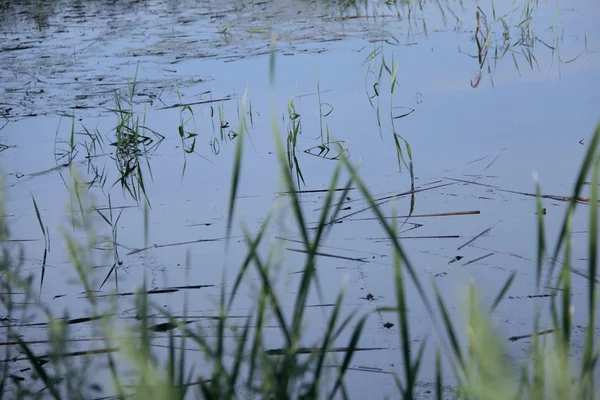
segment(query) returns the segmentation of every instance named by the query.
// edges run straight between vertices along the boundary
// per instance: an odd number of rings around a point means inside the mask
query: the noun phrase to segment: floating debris
[[[152,326],[147,329],[157,332],[166,332],[174,329],[180,326],[179,325],[179,324],[172,322],[166,322],[164,323],[160,323]],[[182,322],[182,324],[186,325],[191,323],[195,321],[185,321],[187,322]]]
[[[456,257],[449,261],[448,264],[449,264],[459,261],[464,257],[462,256],[456,256]]]
[[[518,336],[513,336],[508,339],[510,341],[514,342],[518,340],[524,339],[532,337],[537,334],[533,333],[535,334],[530,334]],[[552,333],[556,330],[554,329],[547,329],[549,330],[542,331],[537,333],[538,337],[539,336]]]

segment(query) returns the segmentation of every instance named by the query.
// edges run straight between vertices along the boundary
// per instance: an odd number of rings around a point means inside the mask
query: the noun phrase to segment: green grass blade
[[[585,183],[586,177],[592,167],[600,142],[600,122],[596,128],[591,138],[591,140],[585,155],[573,189],[571,198],[568,204],[568,209],[564,218],[557,243],[554,250],[550,272],[550,276],[554,269],[558,255],[566,239],[568,226],[577,204],[577,200]],[[593,206],[597,206],[595,203]]]
[[[335,328],[341,307],[344,295],[344,291],[342,288],[339,292],[331,315],[328,322],[327,329],[324,335],[320,353],[319,353],[317,362],[314,371],[311,388],[309,391],[310,395],[319,398],[319,384],[321,380],[321,374],[324,364],[327,350],[333,341]]]
[[[538,233],[537,250],[536,278],[536,293],[539,293],[541,282],[541,277],[542,273],[543,265],[544,254],[546,250],[545,230],[544,219],[544,211],[541,192],[541,189],[536,176],[536,197],[537,219],[537,229]]]
[[[597,156],[595,161],[592,173],[589,214],[588,258],[588,276],[590,276],[588,290],[588,318],[586,339],[583,354],[581,377],[581,388],[585,390],[581,398],[586,398],[595,395],[595,383],[593,363],[592,358],[595,345],[594,343],[596,327],[597,293],[597,286],[596,281],[597,271],[598,209],[595,205],[598,204],[598,186],[600,183],[600,156]]]
[[[435,317],[432,306],[418,277],[405,252],[394,233],[382,212],[375,202],[374,198],[370,193],[366,186],[359,177],[354,167],[345,159],[341,159],[341,161],[346,167],[350,175],[357,186],[373,212],[382,226],[386,235],[395,251],[397,252],[404,264],[404,267],[409,275],[416,288],[419,295],[431,317]]]
[[[436,373],[435,374],[436,400],[443,400],[443,381],[442,372],[441,357],[440,350],[438,347],[436,350],[435,369]]]
[[[513,282],[516,275],[516,272],[513,271],[508,278],[498,294],[494,300],[494,301],[491,307],[490,312],[493,312],[501,302],[508,291]]]
[[[234,157],[234,163],[228,209],[227,226],[227,232],[226,236],[229,237],[232,229],[232,219],[233,217],[241,173],[242,157],[244,146],[244,140],[246,132],[245,118],[241,118],[240,121],[239,136]],[[247,88],[242,101],[242,115],[245,115],[245,108],[247,92]]]
[[[458,342],[457,334],[448,312],[446,308],[445,304],[440,295],[439,290],[437,286],[434,281],[435,298],[442,313],[443,320],[447,335],[450,340],[453,352],[453,354],[457,359],[463,372],[466,368],[466,365],[464,359],[460,346]]]
[[[20,348],[25,354],[31,365],[33,370],[35,371],[37,375],[43,382],[53,398],[57,400],[61,400],[62,397],[60,395],[57,388],[51,380],[47,374],[45,370],[40,364],[35,356],[29,347],[18,335],[15,339],[18,343]]]
[[[246,387],[250,388],[252,385],[254,377],[257,372],[257,367],[256,369],[257,361],[260,362],[263,360],[258,360],[258,356],[262,355],[260,351],[262,346],[262,336],[266,313],[267,311],[267,295],[264,289],[262,289],[259,296],[257,307],[257,315],[255,325],[256,327],[253,341],[249,356],[249,372],[246,383]],[[263,365],[262,372],[262,376],[269,375],[270,370]]]
[[[397,307],[397,315],[400,322],[400,343],[405,374],[406,392],[402,394],[406,398],[411,398],[413,395],[414,385],[411,357],[410,353],[411,349],[411,344],[409,324],[407,316],[408,312],[406,301],[404,283],[402,274],[401,261],[400,256],[397,251],[394,251],[393,258],[393,267],[395,284]],[[396,236],[397,229],[396,226],[396,218],[392,218],[394,236]]]
[[[258,255],[255,251],[252,255],[253,261],[260,278],[263,288],[266,292],[270,301],[281,329],[282,330],[288,347],[292,348],[292,335],[289,330],[282,310],[279,304],[279,301],[273,288],[267,269]],[[250,234],[244,225],[241,226],[246,240],[250,241]]]
[[[46,238],[46,231],[44,227],[39,209],[37,205],[37,203],[34,197],[32,195],[32,199],[38,222],[40,226],[40,228],[43,234],[44,238]]]
[[[241,336],[238,340],[238,345],[236,353],[235,352],[233,367],[232,367],[229,379],[229,391],[226,396],[229,398],[235,398],[235,391],[237,387],[237,381],[240,373],[240,369],[245,358],[245,354],[244,354],[248,340],[251,323],[253,317],[250,313],[246,319],[246,322]]]
[[[329,396],[329,399],[333,399],[335,395],[342,386],[344,377],[347,370],[349,366],[360,337],[366,321],[366,317],[362,317],[357,324],[350,339],[343,361],[338,371],[338,375],[335,383],[331,393]]]

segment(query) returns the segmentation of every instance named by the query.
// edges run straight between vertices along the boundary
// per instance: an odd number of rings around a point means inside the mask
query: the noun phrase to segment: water
[[[35,8],[19,5],[1,6],[0,99],[2,164],[7,190],[6,214],[13,239],[37,239],[20,243],[25,249],[24,267],[39,283],[44,243],[31,199],[34,195],[51,239],[40,299],[55,311],[67,309],[71,318],[88,316],[91,310],[81,299],[81,287],[68,282],[75,277],[59,228],[73,230],[68,205],[78,206],[66,188],[72,181],[67,167],[37,175],[67,161],[59,155],[67,149],[73,114],[76,132],[97,131],[106,136],[103,150],[86,160],[85,136],[76,134],[77,152],[73,164],[85,179],[93,179],[89,164],[106,174],[106,184],[87,191],[99,206],[107,207],[109,193],[115,219],[123,207],[117,226],[119,249],[118,292],[131,292],[145,277],[150,288],[215,285],[149,297],[175,313],[181,312],[186,293],[191,316],[214,316],[224,270],[231,280],[248,250],[238,223],[242,220],[251,232],[257,232],[269,210],[276,209],[285,224],[291,217],[281,194],[271,121],[273,111],[284,139],[289,123],[287,104],[292,98],[303,129],[298,142],[298,161],[307,190],[326,189],[336,162],[302,152],[322,143],[321,132],[345,143],[349,157],[376,198],[411,190],[410,172],[399,162],[393,131],[411,145],[416,187],[447,185],[415,194],[414,215],[402,228],[403,244],[425,285],[435,280],[459,330],[463,327],[461,297],[467,282],[474,280],[483,301],[490,304],[511,272],[518,272],[513,287],[492,317],[502,339],[531,333],[535,286],[536,234],[535,198],[504,191],[535,192],[533,173],[538,175],[544,194],[568,195],[597,120],[600,97],[593,83],[600,79],[599,12],[592,1],[539,3],[528,23],[512,5],[480,4],[489,22],[489,50],[481,65],[477,56],[475,4],[446,4],[443,15],[435,3],[409,13],[406,5],[387,6],[376,2],[346,8],[330,2],[261,2],[155,1],[90,3],[62,1]],[[378,313],[376,308],[395,305],[390,245],[369,211],[344,218],[328,235],[323,253],[368,260],[362,263],[328,256],[319,258],[318,270],[328,298],[310,298],[312,306],[332,303],[346,278],[345,312],[371,313],[360,346],[387,349],[361,352],[352,361],[353,368],[378,368],[382,373],[351,371],[348,385],[359,399],[368,393],[381,397],[397,392],[390,372],[401,372],[398,322],[392,314]],[[144,208],[121,189],[114,161],[114,89],[126,91],[135,77],[135,111],[145,115],[144,125],[164,136],[143,174],[150,204],[148,238],[144,239]],[[244,152],[233,238],[227,253],[223,254],[231,174],[242,101],[245,94],[249,135]],[[410,322],[415,345],[428,338],[419,393],[427,398],[433,381],[435,337],[428,317],[413,288],[409,287]],[[282,249],[281,293],[294,293],[298,283],[302,245],[279,238],[299,240],[297,233],[275,224],[268,231],[269,243]],[[573,274],[574,357],[581,348],[585,330],[587,279]],[[575,267],[586,265],[585,207],[575,218]],[[326,305],[307,310],[306,347],[322,335]],[[544,200],[549,239],[556,237],[566,207],[563,201]],[[115,263],[113,253],[98,251],[93,286],[98,289]],[[310,223],[316,222],[324,193],[304,193],[301,197]],[[195,154],[185,154],[178,129],[183,117],[185,132],[195,132]],[[383,57],[391,72],[397,66],[397,85],[391,95],[391,76],[384,68],[378,85],[380,120],[374,91]],[[384,206],[386,213],[409,214],[411,204],[407,196]],[[137,314],[130,295],[119,301],[119,316],[128,322]],[[248,315],[252,286],[245,287],[232,313]],[[507,342],[507,350],[515,363],[523,359],[528,341]],[[269,57],[272,32],[276,38],[275,80],[270,84]],[[355,189],[342,216],[366,207]],[[275,324],[266,330],[274,348],[283,345]],[[23,330],[32,339],[44,338],[45,330],[35,327]],[[103,295],[117,288],[114,272],[102,287]],[[97,232],[110,234],[110,227],[98,216]],[[82,339],[92,335],[83,323],[75,331]],[[172,105],[192,103],[193,116]],[[291,310],[293,298],[282,296],[283,304]],[[490,228],[489,232],[463,248],[465,243]],[[468,215],[425,216],[460,212]],[[322,125],[316,83],[320,89]],[[469,185],[456,179],[489,185]],[[444,377],[453,384],[449,368]],[[158,246],[129,254],[148,245]],[[196,323],[211,326],[208,319]]]

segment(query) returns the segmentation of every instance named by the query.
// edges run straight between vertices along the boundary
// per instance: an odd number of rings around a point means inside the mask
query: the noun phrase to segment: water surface
[[[569,195],[589,137],[597,123],[600,96],[593,83],[600,81],[599,11],[593,2],[539,2],[528,21],[521,6],[480,3],[489,25],[477,31],[476,4],[449,1],[440,8],[433,2],[419,11],[400,3],[390,6],[375,1],[350,7],[326,1],[230,2],[148,0],[135,2],[50,2],[38,7],[17,3],[1,6],[0,97],[2,168],[5,175],[7,219],[13,239],[36,239],[22,244],[25,250],[24,268],[39,282],[45,244],[31,199],[34,195],[51,239],[40,298],[58,313],[65,308],[72,319],[89,315],[68,256],[60,229],[73,230],[70,207],[78,205],[67,189],[72,180],[69,167],[52,169],[67,162],[73,116],[76,146],[72,166],[85,179],[106,178],[105,185],[94,185],[86,192],[100,208],[112,205],[118,233],[119,254],[97,250],[94,284],[102,294],[133,291],[146,278],[150,288],[210,285],[150,298],[175,313],[181,312],[186,294],[191,316],[214,317],[223,273],[232,280],[247,252],[239,223],[256,233],[270,210],[276,209],[281,219],[267,230],[270,244],[281,248],[280,288],[284,305],[292,309],[302,259],[301,248],[281,189],[271,118],[274,114],[284,141],[290,124],[288,106],[292,100],[302,126],[297,149],[301,191],[326,189],[335,165],[335,148],[324,158],[303,151],[339,139],[376,199],[410,190],[413,182],[405,164],[399,162],[394,133],[411,145],[415,188],[437,187],[415,194],[412,218],[399,220],[403,245],[424,282],[436,281],[458,328],[463,326],[461,302],[466,284],[473,279],[484,302],[491,302],[512,271],[518,275],[505,301],[492,316],[502,339],[531,333],[535,287],[536,233],[535,198],[513,192],[535,192],[533,173],[538,175],[544,194]],[[396,389],[391,373],[401,373],[398,320],[375,309],[395,305],[391,248],[369,210],[352,215],[367,205],[353,190],[342,219],[329,234],[322,251],[347,258],[321,257],[317,268],[329,298],[311,298],[307,329],[304,345],[311,346],[323,331],[324,317],[346,279],[344,312],[371,313],[360,346],[387,350],[356,353],[346,385],[357,398],[394,396]],[[136,200],[120,187],[114,156],[115,90],[125,95],[135,80],[134,107],[144,124],[164,137],[143,167],[146,193]],[[415,345],[426,338],[431,344],[425,354],[420,392],[427,398],[433,389],[435,337],[427,315],[413,288],[409,288],[410,322]],[[231,245],[225,254],[224,241],[233,158],[244,97],[249,134],[243,154],[242,173]],[[587,279],[573,273],[574,357],[578,357],[585,331]],[[574,221],[574,260],[585,268],[587,229],[584,205]],[[555,238],[567,203],[547,198],[545,221],[551,241]],[[310,222],[316,222],[324,193],[305,193],[300,196]],[[408,215],[411,211],[409,195],[382,205],[387,214]],[[249,282],[232,312],[247,316],[256,282]],[[137,315],[130,295],[120,299],[118,316],[128,322]],[[178,128],[184,118],[184,131],[196,133],[194,153],[186,155]],[[507,342],[507,349],[516,363],[524,357],[528,341]],[[80,134],[86,130],[105,136],[103,148],[90,149],[91,138]],[[150,201],[149,236],[144,238],[144,201]],[[267,329],[274,349],[282,344],[276,325]],[[45,337],[44,330],[32,326],[23,333],[33,339]],[[269,55],[275,43],[275,81],[271,82]],[[384,68],[379,80],[381,62],[398,74],[393,95],[391,74]],[[489,48],[479,53],[475,35],[489,40]],[[97,231],[109,235],[110,227],[98,216]],[[81,338],[90,338],[91,331],[83,324],[75,330]],[[210,320],[198,319],[197,323],[210,327]],[[448,368],[445,382],[454,382]]]

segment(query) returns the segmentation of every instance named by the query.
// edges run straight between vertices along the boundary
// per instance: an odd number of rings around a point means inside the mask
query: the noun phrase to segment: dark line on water
[[[293,193],[297,194],[318,193],[325,193],[329,192],[329,189],[315,189],[313,190],[301,190],[295,191],[289,192],[291,191],[284,192],[280,192],[280,194],[289,194]],[[339,188],[335,189],[332,189],[333,192],[338,192],[346,190],[345,188]],[[347,190],[355,190],[355,188],[350,188]]]
[[[346,260],[350,261],[363,262],[369,262],[365,260],[367,259],[361,258],[355,258],[336,255],[332,254],[317,252],[313,253],[319,256],[328,257]],[[303,253],[309,253],[305,250],[299,249],[286,248],[286,250],[291,251]]]
[[[155,244],[144,248],[138,249],[133,249],[126,255],[130,255],[145,251],[152,248],[172,247],[177,246],[200,243],[213,242],[222,241],[228,239],[241,238],[241,236],[234,237],[226,237],[218,238],[204,239],[200,239],[189,241],[172,243],[168,244]]]
[[[393,372],[385,371],[384,370],[380,368],[370,367],[364,367],[361,366],[357,367],[349,367],[345,369],[354,371],[363,372],[367,372],[383,374],[391,375],[395,374]],[[341,365],[328,365],[327,368],[341,368]]]
[[[470,240],[464,244],[457,248],[459,249],[456,250],[460,250],[468,245],[472,243],[476,240],[490,231],[491,231],[492,227],[490,227],[474,237]]]
[[[212,103],[222,101],[227,101],[232,99],[228,97],[226,98],[222,98],[210,100],[201,101],[188,103],[179,103],[168,106],[163,107],[161,108],[156,109],[158,110],[162,110],[180,107],[184,107],[194,105],[198,105]]]
[[[188,286],[174,287],[158,289],[148,291],[144,292],[149,295],[152,294],[164,294],[173,293],[177,292],[181,290],[196,289],[200,289],[204,288],[215,287],[215,285],[200,285]],[[97,295],[98,298],[102,297],[117,296],[129,296],[134,295],[138,292],[121,292],[123,293]]]
[[[310,305],[306,305],[305,308],[312,308],[329,307],[333,307],[336,305],[332,303],[329,304],[322,304]]]
[[[489,257],[490,256],[494,255],[496,253],[490,253],[488,254],[483,256],[470,261],[462,265],[465,266],[474,263],[481,260]]]
[[[510,341],[515,342],[515,341],[523,339],[532,337],[537,334],[526,334],[528,335],[513,336],[508,339]],[[539,336],[552,333],[555,332],[555,329],[547,329],[549,330],[542,331],[537,333],[538,337]]]
[[[59,354],[48,354],[39,356],[35,356],[35,359],[39,361],[41,360],[45,360],[51,357],[72,357],[90,355],[97,355],[120,351],[120,348],[106,348],[102,349],[98,349],[83,351],[71,352]],[[4,362],[25,361],[29,361],[29,357],[22,357],[18,358],[15,358],[0,360],[0,362]]]
[[[491,161],[484,169],[484,171],[488,170],[496,161],[499,157],[499,155],[495,157],[494,160]]]
[[[435,217],[452,216],[473,215],[480,214],[480,210],[474,210],[472,211],[462,211],[442,213],[420,214],[407,215],[401,216],[387,216],[383,219],[388,219],[411,218],[420,218]],[[376,217],[370,217],[368,218],[363,218],[349,219],[349,221],[359,221],[380,220]]]
[[[485,156],[483,157],[482,157],[478,159],[468,162],[467,163],[467,164],[471,164],[476,162],[481,161],[489,157],[490,156]]]
[[[398,236],[397,239],[454,239],[461,238],[461,236],[459,235],[432,235],[430,236]],[[390,239],[383,237],[379,238],[374,238],[370,239],[373,240],[378,243],[387,241]]]
[[[312,348],[298,348],[295,352],[295,354],[309,354],[318,353],[323,351],[328,352],[347,352],[351,349],[347,347],[335,348],[330,348],[326,349],[314,347]],[[279,348],[275,349],[264,350],[267,355],[284,355],[287,353],[287,349],[283,348]],[[366,351],[387,350],[387,348],[378,347],[374,348],[354,348],[353,351]]]

